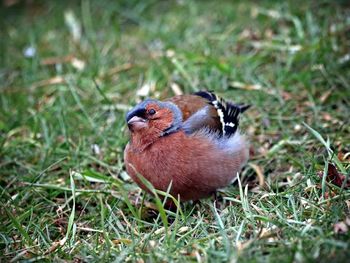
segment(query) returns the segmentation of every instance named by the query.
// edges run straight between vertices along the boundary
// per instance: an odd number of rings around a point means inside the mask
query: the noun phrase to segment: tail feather
[[[239,125],[239,115],[247,110],[251,105],[239,104],[235,104],[231,102],[227,102],[223,99],[217,96],[211,91],[199,91],[194,94],[207,99],[209,103],[213,105],[216,109],[221,122],[222,130],[222,135],[230,137],[232,135],[236,132]]]

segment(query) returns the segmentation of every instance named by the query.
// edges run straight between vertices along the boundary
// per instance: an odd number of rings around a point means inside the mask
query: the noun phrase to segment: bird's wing
[[[191,95],[181,95],[173,97],[168,100],[177,105],[183,113],[183,128],[188,133],[192,133],[201,129],[206,128],[222,136],[232,136],[237,130],[239,123],[239,114],[242,113],[249,108],[249,105],[235,104],[228,102],[217,96],[213,92],[205,91],[201,91]]]
[[[221,127],[220,119],[215,108],[207,99],[197,95],[178,95],[167,100],[177,105],[181,111],[183,115],[183,127],[187,133],[192,133],[206,127],[214,131],[220,131]]]

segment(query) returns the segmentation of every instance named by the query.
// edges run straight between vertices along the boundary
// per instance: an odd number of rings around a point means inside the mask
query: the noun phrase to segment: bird
[[[150,182],[155,189],[166,192],[170,188],[170,194],[182,201],[196,201],[200,199],[209,197],[218,190],[229,185],[236,179],[237,175],[249,159],[249,143],[246,137],[239,132],[239,116],[251,106],[244,104],[235,104],[218,96],[214,92],[204,90],[192,94],[178,95],[162,101],[150,98],[145,99],[130,110],[126,115],[126,120],[130,136],[130,140],[124,149],[124,158],[126,170],[132,179],[145,191],[152,192],[140,179],[140,175]]]

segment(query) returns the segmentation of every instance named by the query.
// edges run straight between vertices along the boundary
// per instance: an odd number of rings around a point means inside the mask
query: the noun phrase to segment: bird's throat
[[[131,134],[131,147],[134,153],[138,152],[138,153],[142,152],[156,141],[162,137],[162,131],[149,129],[141,132],[136,132]]]

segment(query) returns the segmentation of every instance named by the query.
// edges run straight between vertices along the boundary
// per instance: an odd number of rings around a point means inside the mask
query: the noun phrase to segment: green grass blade
[[[315,130],[305,123],[303,123],[312,134],[324,145],[328,152],[330,160],[333,160],[337,166],[344,175],[347,175],[347,172],[345,168],[336,155],[330,147],[330,143],[329,140],[325,141],[321,134]]]
[[[17,229],[24,238],[27,243],[27,245],[32,246],[35,244],[27,232],[22,226],[21,224],[11,212],[4,206],[3,208],[4,208],[6,213],[10,219],[15,228]]]

